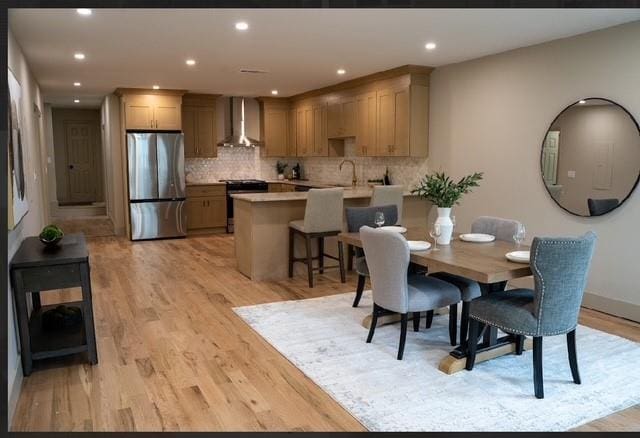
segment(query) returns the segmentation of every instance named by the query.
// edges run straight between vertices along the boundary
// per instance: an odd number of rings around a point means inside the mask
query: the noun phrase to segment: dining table
[[[505,290],[508,281],[533,275],[529,264],[510,261],[506,258],[506,254],[513,251],[527,251],[530,247],[524,244],[518,245],[514,242],[495,240],[491,242],[479,243],[461,240],[459,234],[455,234],[448,245],[438,245],[436,250],[425,229],[409,228],[403,235],[409,240],[430,241],[432,247],[423,251],[410,251],[410,263],[427,269],[427,273],[444,272],[465,277],[478,282],[483,295]],[[509,334],[499,336],[496,327],[486,327],[477,339],[476,363],[515,352],[516,336]],[[445,357],[440,362],[439,369],[448,375],[464,369],[468,349],[467,345],[471,340],[464,340]],[[338,235],[338,244],[362,248],[362,243],[359,232],[344,232]],[[524,349],[530,349],[532,344],[530,339],[524,343]],[[371,320],[368,316],[363,323],[367,328]]]

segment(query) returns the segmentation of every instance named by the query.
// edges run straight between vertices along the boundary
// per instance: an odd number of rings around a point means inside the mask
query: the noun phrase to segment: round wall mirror
[[[614,102],[604,98],[588,98],[572,104],[562,111],[552,122],[543,141],[541,156],[541,172],[544,183],[550,195],[558,205],[570,213],[581,216],[598,216],[608,213],[619,206],[631,195],[640,178],[640,129],[637,122],[626,109]]]

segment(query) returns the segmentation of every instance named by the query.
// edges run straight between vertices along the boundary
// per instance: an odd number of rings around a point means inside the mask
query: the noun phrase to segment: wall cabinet
[[[276,99],[266,98],[261,103],[261,137],[263,141],[265,156],[270,157],[284,157],[296,155],[295,118],[295,112],[294,114],[287,99]]]
[[[377,136],[376,155],[381,156],[409,156],[409,89],[405,87],[398,89],[386,89],[377,91]]]
[[[182,112],[182,130],[184,134],[184,138],[185,158],[211,158],[217,156],[216,112],[215,105],[216,95],[185,95],[183,99]]]
[[[376,155],[377,136],[377,108],[376,91],[372,91],[356,97],[356,137],[355,141],[356,151],[356,155],[361,156],[372,156]]]
[[[328,103],[327,108],[327,138],[341,138],[352,137],[356,135],[356,98],[344,97]]]
[[[125,118],[125,129],[156,130],[182,130],[181,115],[181,96],[171,95],[143,94],[128,94],[124,96]]]
[[[224,185],[199,185],[197,186],[188,186],[186,203],[187,213],[187,230],[195,230],[221,228],[226,227],[227,217],[226,189]]]

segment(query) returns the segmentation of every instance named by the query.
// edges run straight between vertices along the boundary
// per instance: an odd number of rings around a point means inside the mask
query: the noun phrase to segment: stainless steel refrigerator
[[[131,240],[140,240],[182,237],[186,236],[185,178],[183,133],[137,132],[127,134],[129,199],[131,234]]]

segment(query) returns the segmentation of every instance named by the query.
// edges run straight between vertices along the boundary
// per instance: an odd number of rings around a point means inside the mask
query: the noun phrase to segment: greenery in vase
[[[43,241],[50,242],[54,241],[57,239],[62,238],[64,234],[62,230],[58,226],[54,225],[49,225],[44,227],[39,236]]]
[[[277,160],[276,166],[278,175],[279,174],[284,174],[285,170],[288,166],[288,164],[284,162],[278,161]]]
[[[459,204],[459,201],[463,194],[469,193],[473,187],[479,187],[479,182],[483,177],[483,172],[477,172],[466,176],[455,182],[443,172],[430,174],[424,176],[417,187],[411,191],[412,193],[430,201],[438,207],[443,208],[449,208]]]

